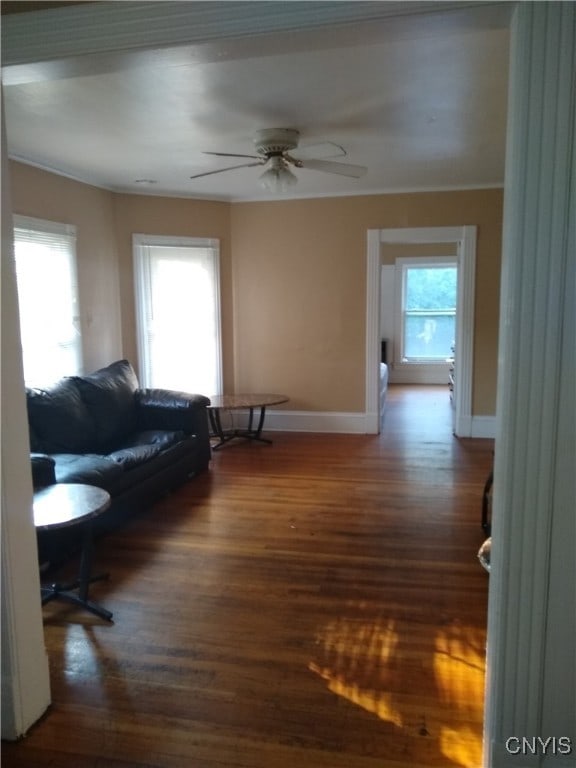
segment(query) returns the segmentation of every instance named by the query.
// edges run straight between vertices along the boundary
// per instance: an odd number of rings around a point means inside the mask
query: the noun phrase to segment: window
[[[219,394],[222,390],[220,320],[219,249],[217,240],[162,237],[134,234],[135,284],[137,314],[140,375],[143,386],[174,389],[207,395]]]
[[[401,363],[436,363],[446,361],[452,354],[451,350],[454,344],[455,336],[457,289],[457,266],[456,259],[442,259],[419,258],[398,260],[401,278],[401,336],[400,341]]]
[[[82,359],[76,268],[75,228],[70,225],[18,216],[14,216],[14,243],[22,351],[25,383],[30,387],[47,385],[64,376],[81,373]]]

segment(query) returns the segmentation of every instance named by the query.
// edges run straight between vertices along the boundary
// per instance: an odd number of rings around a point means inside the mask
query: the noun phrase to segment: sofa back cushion
[[[120,360],[91,374],[81,377],[74,377],[74,381],[80,392],[83,401],[95,423],[97,448],[104,453],[114,449],[119,441],[134,431],[136,424],[136,404],[135,393],[139,386],[136,375],[128,360]]]
[[[27,401],[31,446],[32,451],[48,453],[82,453],[94,449],[96,438],[96,425],[73,379],[67,377],[48,389],[27,389]]]

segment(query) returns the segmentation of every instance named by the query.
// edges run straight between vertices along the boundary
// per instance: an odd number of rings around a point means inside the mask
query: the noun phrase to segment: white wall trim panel
[[[575,670],[576,598],[574,497],[575,433],[574,411],[575,371],[575,197],[576,161],[574,145],[576,46],[576,6],[572,3],[517,3],[512,24],[510,96],[504,218],[496,445],[492,529],[493,542],[489,600],[487,678],[485,720],[485,765],[489,768],[515,766],[576,765],[574,726],[576,721]],[[509,736],[572,736],[571,755],[511,755],[506,747]]]
[[[9,170],[6,149],[5,128],[2,114],[1,148],[2,162],[2,277],[1,285],[2,321],[1,346],[2,355],[1,410],[1,578],[2,682],[0,691],[2,716],[1,737],[11,741],[20,738],[47,709],[51,699],[48,661],[44,640],[36,539],[32,510],[33,498],[19,323],[14,253]]]
[[[454,391],[455,403],[456,435],[460,437],[471,436],[471,431],[463,430],[463,422],[472,419],[473,352],[474,338],[476,250],[477,227],[473,226],[463,226],[458,243],[458,258],[459,262],[458,277],[458,293],[456,326],[455,387]]]
[[[380,247],[380,230],[367,230],[366,294],[366,312],[365,359],[366,363],[365,378],[365,431],[370,434],[378,434],[380,429],[379,396],[380,383],[379,378],[379,366],[381,354],[380,343],[380,318],[381,270]]]

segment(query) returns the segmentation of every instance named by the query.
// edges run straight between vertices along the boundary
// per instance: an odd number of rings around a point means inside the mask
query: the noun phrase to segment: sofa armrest
[[[56,483],[55,468],[55,461],[49,455],[38,453],[30,453],[31,461],[33,488],[36,490]]]
[[[182,430],[188,434],[195,434],[195,429],[198,416],[202,418],[206,416],[206,406],[210,404],[209,398],[201,395],[163,389],[139,389],[136,393],[136,397],[138,416],[138,427],[148,429],[159,429]]]
[[[180,430],[189,435],[196,435],[199,440],[199,455],[201,466],[207,467],[211,457],[210,441],[206,406],[210,404],[209,398],[201,395],[163,389],[138,389],[136,395],[138,428],[143,430],[160,429],[175,431]]]

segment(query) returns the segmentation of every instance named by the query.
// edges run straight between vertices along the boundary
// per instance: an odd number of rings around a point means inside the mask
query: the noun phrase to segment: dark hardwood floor
[[[480,522],[481,492],[492,461],[492,440],[457,440],[452,434],[446,388],[390,387],[382,436],[276,433],[273,446],[234,442],[215,454],[211,469],[96,546],[98,566],[111,572],[111,581],[95,584],[91,594],[115,613],[113,625],[60,602],[44,606],[45,634],[51,669],[53,704],[46,716],[18,743],[2,745],[2,767],[105,768],[440,768],[481,766],[487,575],[475,557],[483,538]]]

